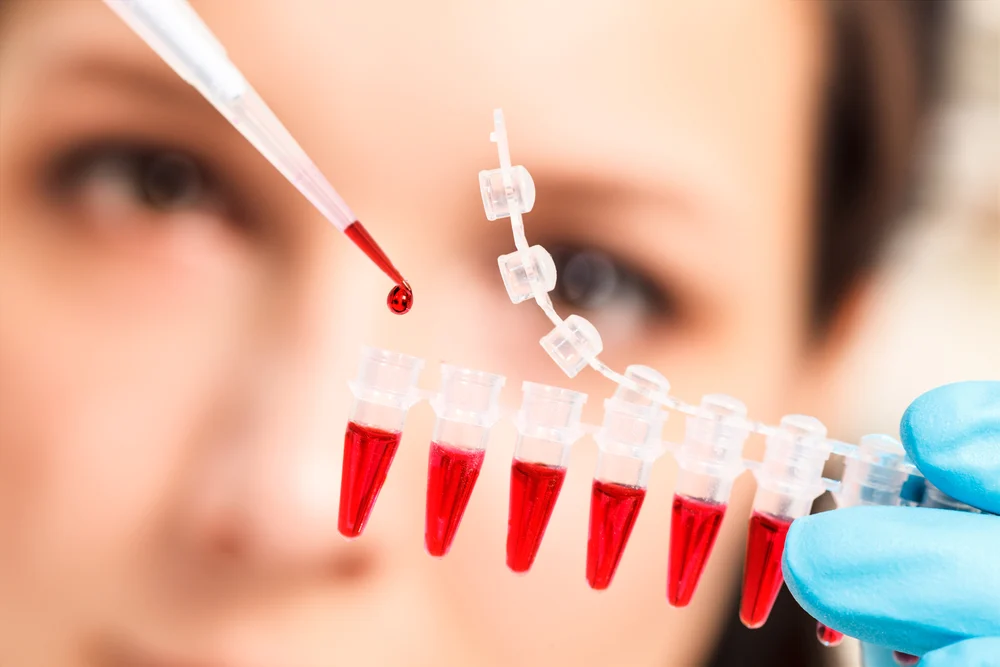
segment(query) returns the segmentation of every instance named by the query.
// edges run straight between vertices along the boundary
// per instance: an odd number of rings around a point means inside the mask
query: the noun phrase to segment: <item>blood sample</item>
[[[817,638],[820,643],[828,647],[833,647],[839,645],[842,641],[844,637],[843,633],[833,629],[817,621]]]
[[[455,447],[434,442],[430,447],[426,513],[425,546],[431,556],[442,557],[449,551],[456,531],[460,523],[479,474],[486,450]]]
[[[920,658],[917,656],[897,651],[893,651],[893,657],[896,663],[901,666],[908,667],[919,664]]]
[[[350,421],[346,428],[338,529],[343,536],[351,538],[359,536],[365,527],[376,499],[381,489],[399,444],[401,433],[388,431]]]
[[[646,488],[613,483],[595,479],[593,483],[589,533],[588,539],[587,576],[590,586],[596,590],[604,590],[610,585],[646,494]]]
[[[744,625],[752,629],[761,627],[769,615],[783,582],[781,567],[781,560],[786,536],[792,520],[755,511],[750,519],[742,591],[740,618]]]
[[[667,597],[671,605],[678,607],[687,606],[695,590],[708,557],[714,545],[726,508],[725,504],[706,501],[678,494],[674,496],[672,510]]]
[[[387,304],[391,312],[395,314],[405,314],[412,308],[413,302],[413,292],[408,283],[404,282],[393,287],[387,298]]]
[[[345,234],[385,273],[398,285],[405,282],[403,277],[395,267],[381,248],[360,221],[355,221],[345,228]]]
[[[532,565],[566,475],[566,468],[521,460],[514,458],[511,469],[510,496],[507,544],[507,565],[513,572],[526,572]]]
[[[396,285],[390,293],[387,300],[390,310],[396,314],[403,314],[409,311],[412,304],[412,289],[381,248],[360,221],[355,221],[344,229],[345,234],[388,276],[393,280]],[[405,295],[405,300],[400,299]]]

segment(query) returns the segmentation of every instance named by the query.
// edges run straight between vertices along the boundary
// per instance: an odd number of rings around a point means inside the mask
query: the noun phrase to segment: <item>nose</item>
[[[348,545],[337,532],[342,450],[350,394],[346,385],[364,340],[372,333],[363,323],[379,321],[374,309],[385,304],[356,302],[342,285],[349,284],[348,262],[313,262],[324,269],[290,279],[260,309],[260,324],[247,335],[247,349],[239,355],[238,368],[225,384],[222,401],[213,420],[213,433],[202,436],[184,476],[182,529],[195,554],[258,569],[293,570],[319,568],[352,577],[366,569],[371,545]],[[343,321],[343,313],[351,313],[351,327]]]

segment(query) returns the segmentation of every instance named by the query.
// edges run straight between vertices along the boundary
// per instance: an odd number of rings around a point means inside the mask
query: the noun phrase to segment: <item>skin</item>
[[[830,420],[834,410],[817,386],[829,379],[852,325],[843,321],[821,346],[807,336],[810,211],[824,35],[819,3],[773,1],[746,3],[575,3],[573,11],[528,0],[497,3],[319,3],[221,0],[193,3],[234,60],[401,268],[416,291],[414,311],[399,319],[384,307],[390,283],[99,2],[9,3],[0,19],[0,548],[0,664],[43,667],[235,667],[347,665],[687,665],[704,660],[732,606],[753,482],[740,478],[716,551],[690,608],[675,611],[663,600],[669,509],[676,469],[668,456],[655,466],[646,503],[613,585],[598,595],[583,583],[589,488],[597,454],[589,439],[574,449],[564,490],[532,572],[516,578],[503,565],[512,428],[499,425],[453,551],[440,563],[422,553],[423,499],[432,412],[426,404],[413,408],[396,461],[363,538],[349,543],[336,533],[343,432],[360,345],[373,344],[425,357],[424,387],[434,387],[438,359],[507,375],[504,403],[516,406],[522,379],[565,386],[591,394],[586,416],[594,423],[612,386],[591,371],[567,381],[535,343],[547,330],[533,305],[511,306],[496,272],[496,256],[511,251],[510,229],[483,219],[474,173],[497,165],[489,111],[504,106],[516,162],[529,166],[538,188],[538,204],[526,220],[531,241],[603,251],[662,294],[622,287],[594,307],[558,304],[563,315],[578,311],[601,329],[610,366],[644,363],[664,371],[683,399],[721,391],[743,398],[759,420],[801,410]],[[192,157],[209,176],[201,195],[159,209],[135,195],[134,174],[54,177],[68,152],[95,141],[158,146]]]

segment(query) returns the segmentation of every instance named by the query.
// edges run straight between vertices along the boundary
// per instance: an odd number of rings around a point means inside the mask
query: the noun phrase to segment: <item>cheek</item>
[[[147,527],[156,522],[190,443],[213,400],[235,344],[231,333],[240,316],[232,304],[245,288],[204,266],[200,280],[172,280],[169,265],[122,254],[86,252],[51,243],[43,247],[16,229],[5,241],[5,261],[0,264],[0,297],[5,315],[0,325],[0,380],[4,397],[0,405],[0,537],[11,566],[3,572],[19,572],[30,595],[44,597],[47,590],[71,600],[73,588],[96,586],[126,560]]]
[[[733,594],[742,564],[745,529],[755,483],[746,473],[737,480],[720,536],[692,605],[681,611],[668,606],[665,593],[671,503],[677,467],[668,455],[654,465],[649,491],[611,589],[596,593],[586,585],[585,569],[592,475],[596,464],[596,446],[588,436],[573,449],[567,477],[534,565],[526,576],[513,576],[504,565],[510,465],[517,433],[504,421],[492,433],[483,471],[446,565],[436,575],[456,625],[493,650],[500,665],[517,662],[519,655],[547,655],[554,664],[627,663],[655,662],[679,654],[679,664],[696,663],[711,640],[703,628],[719,624],[723,614],[735,613]],[[783,286],[761,271],[755,280],[745,281],[730,303],[717,304],[709,325],[695,331],[679,325],[661,338],[640,334],[629,340],[613,340],[601,358],[620,371],[630,363],[645,363],[666,373],[677,396],[695,404],[705,393],[724,392],[743,400],[753,417],[774,422],[782,412],[795,409],[790,399],[801,343],[798,333],[796,299],[786,297]],[[498,300],[493,310],[455,322],[465,335],[456,337],[456,344],[471,346],[466,352],[486,369],[509,372],[505,404],[517,406],[521,379],[556,384],[589,393],[586,420],[600,424],[603,400],[615,387],[589,370],[572,381],[561,375],[536,342],[544,330],[531,303],[516,307]],[[683,437],[684,418],[674,413],[663,435],[674,442]],[[755,457],[759,443],[753,439],[745,451]],[[471,356],[478,345],[478,358]]]

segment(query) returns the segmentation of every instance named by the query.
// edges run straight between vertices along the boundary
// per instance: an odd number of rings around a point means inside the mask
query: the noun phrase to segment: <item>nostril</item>
[[[219,556],[231,560],[236,560],[241,559],[247,555],[246,541],[239,535],[238,531],[231,529],[227,529],[216,532],[212,541],[212,551]]]
[[[357,582],[371,578],[377,569],[377,556],[373,550],[355,542],[340,550],[329,559],[328,575],[341,582]]]

